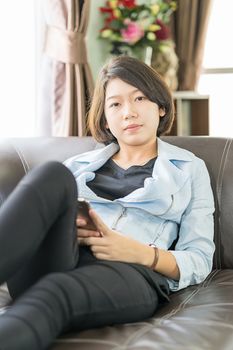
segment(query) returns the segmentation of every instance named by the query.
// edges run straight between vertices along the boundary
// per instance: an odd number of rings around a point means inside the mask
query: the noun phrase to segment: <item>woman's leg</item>
[[[76,213],[77,186],[74,178],[71,172],[63,165],[57,162],[50,162],[33,169],[30,173],[24,177],[0,209],[0,283],[7,281],[10,292],[13,297],[17,296],[35,282],[38,278],[47,273],[57,271],[65,271],[74,268],[77,263],[77,245],[75,221]]]
[[[115,324],[139,321],[152,316],[158,305],[158,293],[137,270],[133,265],[118,262],[102,261],[96,260],[93,256],[82,263],[83,247],[80,251],[81,262],[75,270],[65,273],[56,273],[45,276],[20,297],[9,311],[0,318],[0,343],[4,349],[14,349],[16,344],[25,350],[37,350],[46,349],[62,331],[87,329]],[[166,288],[166,281],[158,275],[158,284],[163,284]],[[15,337],[7,337],[11,334],[15,334]]]

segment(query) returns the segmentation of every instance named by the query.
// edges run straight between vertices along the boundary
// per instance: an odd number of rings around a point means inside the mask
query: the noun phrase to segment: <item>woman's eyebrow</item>
[[[110,100],[111,99],[117,98],[123,96],[121,95],[114,95],[107,97],[106,101]],[[138,92],[140,92],[140,90],[136,89],[132,90],[129,94],[131,95],[134,94]]]
[[[112,96],[111,96],[106,99],[107,101],[111,99],[113,99],[121,96],[119,95],[114,95]]]

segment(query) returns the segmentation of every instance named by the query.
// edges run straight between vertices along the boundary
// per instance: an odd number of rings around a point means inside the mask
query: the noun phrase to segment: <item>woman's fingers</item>
[[[84,227],[87,223],[85,219],[80,217],[77,217],[76,221],[76,225],[79,227]]]
[[[111,231],[109,228],[102,220],[98,215],[93,209],[90,209],[89,211],[89,215],[90,215],[93,221],[100,232],[104,235],[109,235]]]
[[[88,230],[80,228],[78,228],[78,230],[77,234],[79,238],[94,237],[101,237],[100,233],[97,231]]]
[[[92,247],[97,246],[95,247],[100,246],[105,246],[105,242],[104,244],[103,239],[101,236],[90,236],[92,237],[88,236],[89,237],[85,236],[87,237],[78,237],[78,242],[83,245],[86,245]]]

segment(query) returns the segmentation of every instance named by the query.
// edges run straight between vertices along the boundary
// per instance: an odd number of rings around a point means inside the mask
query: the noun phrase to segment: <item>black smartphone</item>
[[[97,231],[97,229],[94,223],[89,214],[89,209],[91,208],[89,202],[83,198],[81,198],[79,197],[77,201],[78,207],[78,215],[86,220],[87,224],[85,227],[86,229],[91,230]]]

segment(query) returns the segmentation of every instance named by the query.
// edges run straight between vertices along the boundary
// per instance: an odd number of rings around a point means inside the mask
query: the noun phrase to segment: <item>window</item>
[[[210,95],[210,135],[213,136],[233,137],[232,119],[233,117],[232,109],[233,95],[233,47],[231,38],[233,31],[233,22],[232,20],[233,4],[232,0],[214,0],[207,33],[206,44],[204,55],[203,68],[203,72],[199,81],[198,92]]]
[[[0,31],[1,53],[0,78],[0,92],[1,96],[0,111],[0,137],[19,136],[34,136],[35,114],[35,30],[35,15],[34,2],[30,0],[19,1],[17,0],[11,1],[1,1],[0,6]]]

